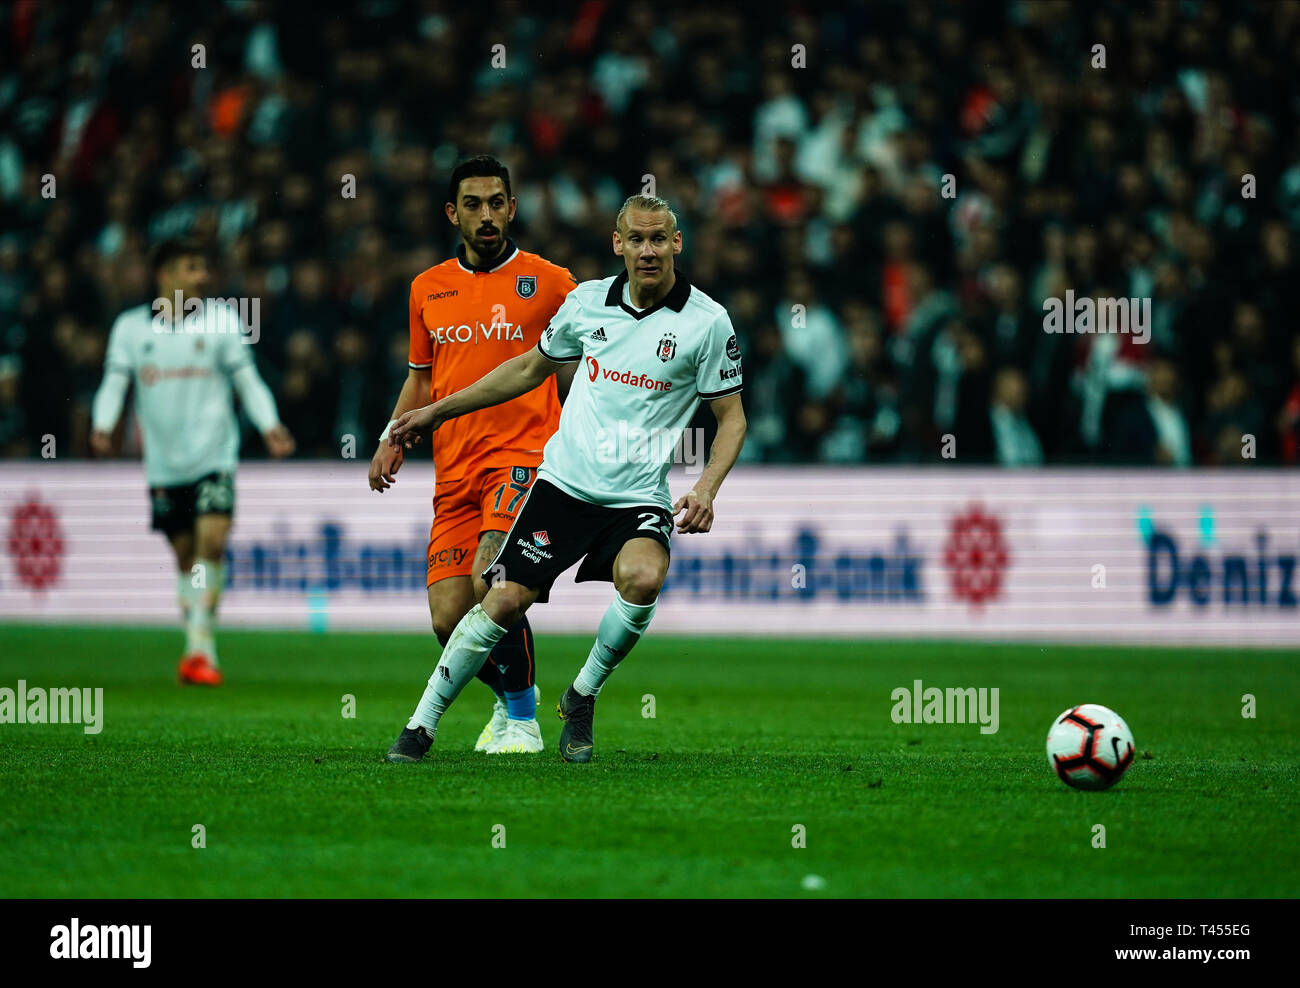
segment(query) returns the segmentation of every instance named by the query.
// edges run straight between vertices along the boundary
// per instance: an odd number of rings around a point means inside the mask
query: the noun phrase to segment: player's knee
[[[218,560],[224,557],[226,536],[224,532],[207,533],[200,535],[196,542],[196,553],[199,558],[214,560]]]
[[[171,542],[179,572],[186,573],[191,571],[196,559],[193,537],[181,538],[176,536]]]
[[[489,593],[482,602],[483,609],[493,621],[502,627],[509,628],[518,622],[531,602],[528,592],[520,585],[504,582],[491,588]]]
[[[429,600],[429,619],[433,621],[433,633],[437,636],[439,645],[446,645],[448,639],[456,628],[456,623],[465,615],[456,613],[451,607],[441,606]]]
[[[434,633],[441,645],[445,645],[459,620],[460,615],[451,615],[435,612],[432,616],[432,622]]]
[[[658,567],[650,564],[632,564],[621,567],[616,582],[616,588],[620,596],[630,604],[645,605],[655,602],[663,581],[663,574]]]

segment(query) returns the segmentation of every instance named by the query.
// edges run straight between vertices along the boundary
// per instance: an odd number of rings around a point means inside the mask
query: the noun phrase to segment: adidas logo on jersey
[[[608,340],[602,326],[591,334],[590,339],[594,342],[603,342]]]

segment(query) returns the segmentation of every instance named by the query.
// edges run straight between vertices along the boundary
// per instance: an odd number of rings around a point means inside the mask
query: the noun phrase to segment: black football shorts
[[[546,602],[554,580],[581,559],[576,582],[613,581],[613,562],[625,543],[642,536],[657,540],[668,552],[674,524],[671,512],[655,504],[621,508],[601,506],[576,498],[541,478],[535,480],[496,558],[481,577],[489,586],[504,579],[541,591],[537,602]]]
[[[234,499],[234,482],[232,474],[213,472],[188,485],[150,488],[151,528],[169,536],[192,530],[198,515],[211,514],[233,515]]]

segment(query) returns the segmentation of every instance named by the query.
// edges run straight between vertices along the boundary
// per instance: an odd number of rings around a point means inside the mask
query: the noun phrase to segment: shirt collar
[[[683,309],[691,291],[691,285],[685,274],[679,269],[675,269],[675,282],[673,288],[655,305],[647,309],[639,311],[625,303],[623,299],[623,290],[629,279],[626,269],[616,277],[607,294],[605,304],[610,307],[620,307],[638,320],[652,314],[660,308],[666,306],[679,314]]]
[[[473,273],[490,273],[502,267],[512,259],[517,252],[517,247],[512,238],[507,236],[503,252],[484,266],[473,266],[468,260],[464,243],[460,244],[457,250],[457,258],[462,268]]]

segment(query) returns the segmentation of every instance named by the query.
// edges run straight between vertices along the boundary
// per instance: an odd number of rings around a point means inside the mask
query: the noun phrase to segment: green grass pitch
[[[486,688],[472,682],[445,720],[431,756],[419,765],[389,765],[380,760],[416,701],[438,653],[431,635],[223,631],[220,645],[228,684],[218,689],[179,688],[173,677],[181,637],[176,631],[0,626],[0,685],[104,687],[104,730],[90,737],[78,725],[0,725],[0,895],[8,897],[692,896],[1085,897],[1294,896],[1300,886],[1300,846],[1294,838],[1300,754],[1300,657],[1295,652],[701,638],[650,635],[610,681],[596,709],[596,762],[565,766],[556,753],[555,698],[586,656],[587,637],[538,637],[545,755],[491,758],[471,750],[491,706]],[[1117,708],[1134,730],[1139,758],[1115,789],[1098,793],[1069,790],[1047,768],[1043,738],[1054,715],[1082,701]],[[919,679],[927,686],[1000,688],[1000,731],[982,736],[975,725],[897,725],[890,718],[890,691]],[[1256,696],[1257,717],[1243,719],[1241,696]],[[1106,848],[1092,847],[1095,824],[1106,827]],[[806,827],[806,848],[792,847],[795,825]],[[643,717],[643,694],[654,694],[655,718]],[[343,695],[355,696],[355,718],[343,717]],[[196,823],[205,827],[206,848],[192,847]]]

